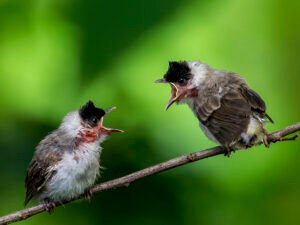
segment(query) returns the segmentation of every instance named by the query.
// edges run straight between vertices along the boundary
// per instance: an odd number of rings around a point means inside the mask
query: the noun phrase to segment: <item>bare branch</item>
[[[138,171],[125,176],[102,183],[98,184],[91,188],[91,193],[93,194],[117,188],[122,187],[128,187],[130,183],[151,175],[157,174],[170,169],[190,163],[196,161],[225,153],[224,148],[220,146],[192,153],[175,158],[155,165]],[[23,220],[40,213],[46,210],[43,204],[38,204],[38,205],[6,215],[0,218],[0,225],[7,224]],[[294,133],[300,130],[300,122],[282,129],[272,133],[267,136],[267,141],[270,143],[274,143],[282,141],[290,140],[294,140],[297,138],[297,134],[290,138],[285,136],[287,136]],[[78,198],[71,201],[66,201],[62,203],[56,203],[57,207],[82,198],[82,196]]]

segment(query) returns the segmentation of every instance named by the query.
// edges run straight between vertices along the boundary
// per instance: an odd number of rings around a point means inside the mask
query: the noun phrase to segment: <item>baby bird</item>
[[[114,109],[114,106],[106,110],[96,107],[91,100],[78,110],[68,113],[63,120],[60,126],[41,141],[37,147],[35,153],[27,171],[27,175],[25,181],[26,190],[25,206],[33,197],[44,203],[47,211],[51,212],[55,206],[55,202],[61,202],[73,199],[81,195],[85,195],[88,199],[90,195],[89,189],[94,183],[99,172],[100,164],[99,162],[102,149],[100,145],[105,139],[114,132],[123,132],[122,130],[103,127],[103,119],[105,115]]]
[[[209,139],[225,147],[226,151],[225,155],[229,155],[231,150],[239,148],[248,148],[262,141],[267,146],[266,137],[267,132],[265,128],[266,117],[269,121],[274,122],[266,113],[266,108],[265,103],[262,99],[256,92],[249,88],[244,79],[235,73],[214,69],[207,65],[198,61],[182,61],[180,62],[170,62],[168,70],[162,79],[155,81],[158,83],[169,83],[171,87],[171,96],[166,107],[166,111],[173,103],[187,103],[194,113],[200,122],[200,126]]]

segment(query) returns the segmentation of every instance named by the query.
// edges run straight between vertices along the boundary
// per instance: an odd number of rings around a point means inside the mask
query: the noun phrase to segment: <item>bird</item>
[[[33,157],[27,170],[27,174],[25,179],[26,195],[24,204],[26,205],[33,198],[44,204],[46,210],[51,213],[55,206],[56,202],[62,203],[82,195],[88,199],[91,195],[89,189],[94,183],[99,174],[100,164],[100,157],[102,150],[100,144],[110,135],[115,132],[123,132],[121,129],[107,128],[103,126],[103,118],[116,107],[111,107],[105,110],[96,107],[92,101],[89,101],[78,110],[68,113],[64,118],[59,127],[44,138],[37,146]]]
[[[224,154],[228,157],[232,151],[241,148],[248,148],[259,143],[264,143],[268,148],[266,124],[267,121],[273,122],[272,118],[266,113],[266,104],[259,94],[249,87],[244,79],[236,73],[223,70],[215,69],[206,64],[199,61],[171,61],[166,72],[162,78],[155,81],[157,83],[168,83],[171,87],[171,96],[166,106],[165,111],[174,103],[180,104],[184,103],[188,105],[198,119],[200,127],[208,138],[214,142],[224,147]]]

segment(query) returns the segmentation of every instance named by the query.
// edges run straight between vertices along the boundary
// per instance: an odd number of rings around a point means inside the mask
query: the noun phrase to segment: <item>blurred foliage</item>
[[[152,82],[163,75],[170,60],[189,60],[200,59],[214,67],[234,71],[243,75],[251,86],[266,100],[268,111],[275,121],[274,125],[268,125],[270,131],[275,130],[298,121],[300,112],[299,99],[300,71],[298,62],[300,49],[300,1],[260,0],[210,0],[175,0],[133,1],[33,0],[29,1],[1,0],[0,6],[0,146],[2,153],[0,160],[0,177],[1,215],[23,208],[24,190],[23,184],[26,168],[37,144],[47,133],[56,128],[66,113],[79,107],[90,98],[103,108],[115,105],[119,108],[106,119],[106,125],[126,129],[126,134],[115,135],[104,144],[104,151],[101,160],[105,168],[99,181],[111,179],[179,155],[213,146],[200,130],[197,121],[187,106],[172,107],[167,113],[162,112],[170,91],[168,86],[156,85]],[[217,157],[189,165],[142,180],[125,189],[120,189],[99,194],[94,197],[91,204],[79,202],[60,207],[51,217],[44,213],[24,221],[19,224],[145,224],[210,224],[214,225],[231,224],[299,224],[298,210],[300,206],[299,151],[299,141],[273,145],[268,151],[261,147],[233,154],[231,158]]]

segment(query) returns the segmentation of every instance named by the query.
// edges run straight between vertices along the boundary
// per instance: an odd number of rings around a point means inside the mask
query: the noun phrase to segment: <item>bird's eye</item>
[[[180,85],[184,85],[186,81],[186,79],[184,78],[180,78],[178,81],[178,82]]]
[[[98,120],[96,117],[93,117],[92,120],[92,122],[96,124]]]

